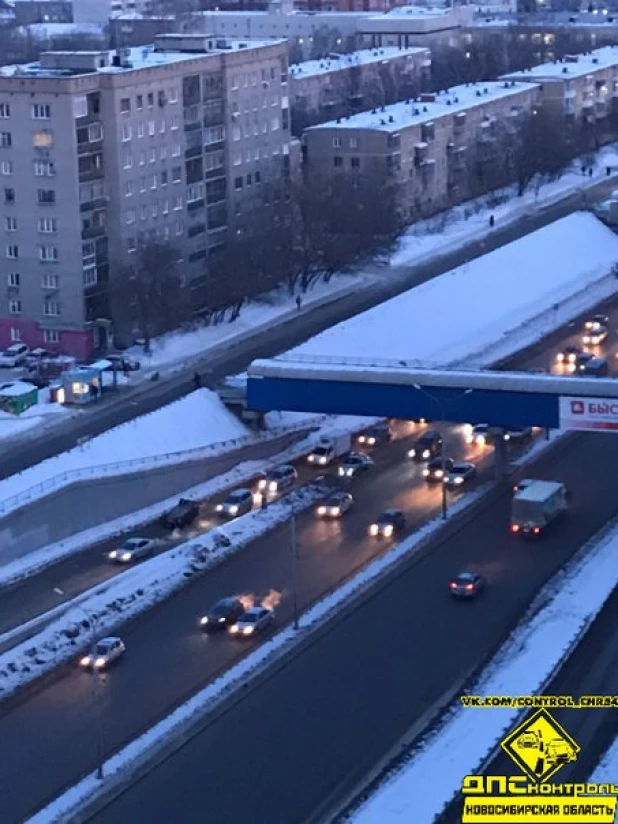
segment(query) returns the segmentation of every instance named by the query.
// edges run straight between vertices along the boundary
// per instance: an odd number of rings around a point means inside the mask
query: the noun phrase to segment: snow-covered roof
[[[585,76],[612,67],[618,67],[618,46],[613,45],[601,48],[587,53],[569,56],[557,61],[538,65],[530,69],[502,76],[531,82],[551,79],[560,80],[567,80]]]
[[[77,36],[82,35],[103,37],[105,26],[102,24],[88,23],[37,23],[19,27],[17,32],[30,35],[36,38],[42,39],[65,36]]]
[[[431,8],[419,6],[399,6],[379,15],[373,14],[371,17],[383,19],[384,17],[393,18],[409,17],[422,18],[427,18],[429,17],[436,18],[448,16],[452,11],[451,7],[435,8]]]
[[[37,389],[33,384],[21,381],[14,382],[0,385],[0,396],[5,397],[16,397],[31,393]]]
[[[326,58],[319,60],[312,60],[290,65],[289,74],[292,79],[298,79],[325,74],[335,71],[348,69],[353,66],[362,66],[389,61],[398,58],[426,53],[428,59],[430,59],[430,50],[422,47],[407,48],[389,47],[370,49],[356,51],[349,54],[342,54],[337,57],[333,54]]]
[[[470,108],[503,98],[514,97],[524,92],[531,91],[538,88],[538,84],[511,81],[507,86],[506,81],[490,81],[454,87],[435,95],[435,102],[419,102],[409,101],[396,103],[383,108],[362,112],[344,119],[330,121],[310,127],[307,132],[320,129],[342,128],[347,129],[368,129],[394,132],[402,128],[429,122],[440,117],[466,111]]]

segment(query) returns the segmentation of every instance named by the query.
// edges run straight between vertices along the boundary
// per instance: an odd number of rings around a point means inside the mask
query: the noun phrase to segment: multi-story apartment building
[[[355,95],[362,99],[363,91],[373,87],[377,88],[377,96],[386,95],[387,100],[379,99],[378,103],[390,102],[387,97],[397,96],[399,86],[421,90],[429,77],[431,65],[431,50],[422,47],[406,48],[387,47],[358,51],[348,54],[332,54],[321,60],[311,60],[289,66],[290,104],[313,111],[328,110],[349,97]]]
[[[37,23],[69,23],[73,22],[73,10],[71,0],[16,0],[13,4],[14,10],[14,22],[18,25],[27,25]]]
[[[531,69],[506,75],[502,79],[538,83],[542,85],[542,97],[544,105],[559,116],[575,122],[583,117],[589,122],[602,121],[612,110],[612,106],[618,98],[618,46],[608,46],[587,53],[576,55],[568,55],[559,60],[535,66]]]
[[[38,63],[0,68],[0,230],[4,235],[0,248],[0,347],[18,340],[83,356],[94,347],[105,346],[112,318],[113,279],[133,257],[141,242],[168,242],[177,247],[187,281],[193,288],[196,305],[207,279],[208,255],[224,243],[228,231],[235,230],[258,197],[262,183],[282,181],[289,172],[289,117],[285,42],[222,41],[210,36],[162,36],[155,46],[115,52],[45,52]]]
[[[304,133],[306,174],[343,174],[351,176],[375,176],[377,181],[400,183],[401,207],[405,217],[416,218],[433,213],[467,197],[471,153],[475,163],[500,163],[495,151],[501,123],[508,129],[527,111],[532,110],[540,100],[540,87],[536,84],[510,81],[461,85],[439,94],[424,94],[416,101],[403,102],[311,127]]]

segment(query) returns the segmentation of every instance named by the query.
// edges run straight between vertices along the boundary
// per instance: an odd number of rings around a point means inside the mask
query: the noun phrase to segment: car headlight
[[[206,616],[205,616],[201,618],[199,623],[200,623],[201,626],[207,625],[209,622],[209,618]]]
[[[473,444],[475,440],[475,437],[471,434],[469,434],[465,436],[465,442],[468,444]]]
[[[89,666],[91,662],[91,660],[90,656],[84,656],[80,661],[81,666]]]
[[[218,504],[216,507],[216,511],[218,512],[222,512],[223,510],[223,506],[222,504]]]
[[[221,617],[218,619],[218,623],[224,623],[225,621],[225,617]]]
[[[236,515],[238,512],[238,507],[237,505],[233,505],[229,507],[229,513],[232,515]]]
[[[560,363],[561,362],[564,360],[564,354],[562,353],[558,353],[556,356],[556,361]]]
[[[346,474],[346,470],[342,467],[339,467],[338,470],[338,474],[339,476],[343,476]]]
[[[425,458],[429,458],[430,456],[430,451],[428,450],[424,450],[422,454],[422,457]]]
[[[372,437],[368,439],[368,444],[371,445],[375,445],[376,441],[377,440],[373,437]]]
[[[412,448],[408,452],[408,457],[412,458],[416,456],[416,450]]]
[[[444,474],[445,473],[441,470],[435,470],[435,472],[434,473],[436,478],[442,478]]]
[[[311,453],[308,457],[308,461],[309,463],[313,463],[315,460],[315,456],[312,454]]]
[[[246,635],[249,635],[253,633],[254,632],[254,628],[252,626],[248,626],[243,629],[243,633]]]
[[[332,507],[330,511],[331,516],[339,516],[341,512],[340,508],[338,507]]]
[[[324,506],[319,506],[317,510],[318,515],[325,515],[326,513],[326,507]]]
[[[352,477],[354,473],[354,470],[352,469],[348,469],[346,473],[348,477]]]
[[[428,477],[430,473],[430,472],[427,468],[423,469],[422,474],[424,477]]]
[[[118,552],[115,550],[110,552],[108,557],[111,559],[116,559],[118,556]]]
[[[587,344],[587,343],[591,343],[592,341],[590,336],[587,335],[583,337],[583,342]]]
[[[464,478],[462,476],[458,476],[454,478],[454,483],[460,485],[458,484],[462,484],[464,482]]]
[[[362,435],[360,437],[359,435],[358,442],[361,443],[365,443],[367,439],[366,440],[366,436]]]
[[[124,552],[122,556],[121,555],[121,560],[126,562],[131,560],[132,558],[132,554],[129,552]]]
[[[388,537],[392,536],[393,532],[393,526],[391,525],[385,525],[383,529],[383,534]]]
[[[372,524],[369,529],[370,534],[373,536],[377,536],[379,531],[379,528],[377,524]]]
[[[267,485],[267,483],[265,479],[261,479],[258,484],[258,489],[265,489]]]
[[[322,465],[326,464],[326,457],[322,456],[319,459],[319,463]]]
[[[105,658],[101,657],[100,657],[95,660],[94,664],[95,668],[99,668],[99,669],[105,666],[106,660]]]
[[[268,486],[269,490],[272,492],[276,492],[277,490],[277,482],[270,482]]]
[[[238,625],[234,624],[229,629],[230,633],[235,634],[239,633],[239,629]]]

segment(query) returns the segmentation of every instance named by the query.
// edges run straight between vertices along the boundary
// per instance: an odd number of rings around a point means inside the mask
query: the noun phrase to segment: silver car
[[[127,540],[123,545],[111,551],[108,555],[109,559],[117,563],[130,563],[145,557],[151,554],[155,544],[154,540],[140,537],[136,537]]]
[[[84,668],[93,668],[99,670],[104,669],[124,654],[127,649],[121,639],[117,637],[107,637],[100,640],[95,646],[91,653],[85,656],[80,659],[80,665]]]
[[[322,503],[317,506],[317,516],[324,517],[338,518],[348,511],[353,504],[353,498],[351,494],[344,491],[334,493]]]
[[[257,634],[267,628],[274,619],[274,614],[272,610],[259,606],[254,606],[243,613],[237,621],[229,627],[230,634],[240,637],[248,637]]]
[[[216,513],[221,517],[234,518],[247,513],[251,511],[253,507],[253,494],[251,490],[242,488],[232,491],[223,503],[216,505]]]

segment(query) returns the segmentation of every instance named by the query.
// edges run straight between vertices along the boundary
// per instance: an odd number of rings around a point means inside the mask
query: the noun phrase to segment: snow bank
[[[220,527],[214,529],[136,566],[85,593],[74,607],[42,631],[0,656],[0,697],[5,698],[65,662],[75,658],[78,653],[91,645],[94,631],[99,638],[170,596],[188,583],[197,575],[202,574],[289,518],[291,509],[299,512],[309,507],[324,495],[327,488],[317,482],[299,489],[264,510],[257,510]],[[230,541],[230,547],[222,548],[217,544],[222,535]]]
[[[380,351],[380,360],[405,361],[445,365],[456,359],[460,363],[471,353],[497,342],[507,333],[608,275],[612,266],[618,259],[618,237],[590,213],[578,212],[432,280],[329,329],[282,356],[287,360],[299,356],[304,360],[319,358],[376,360],[375,353]],[[536,332],[537,338],[550,331],[556,323]],[[435,326],[439,316],[439,331]]]
[[[588,780],[591,783],[612,783],[616,784],[618,780],[618,737],[610,746],[602,757],[597,766]]]
[[[618,583],[618,570],[614,561],[618,547],[618,528],[614,522],[610,533],[582,547],[573,561],[541,591],[529,613],[470,692],[475,695],[523,695],[540,694],[597,615]],[[437,818],[459,790],[463,776],[481,772],[483,763],[506,732],[514,725],[522,710],[501,709],[477,711],[462,708],[458,705],[437,730],[412,756],[411,760],[369,798],[350,819],[354,824],[388,824],[414,820],[422,824],[429,824]],[[433,780],[438,773],[441,781]]]

